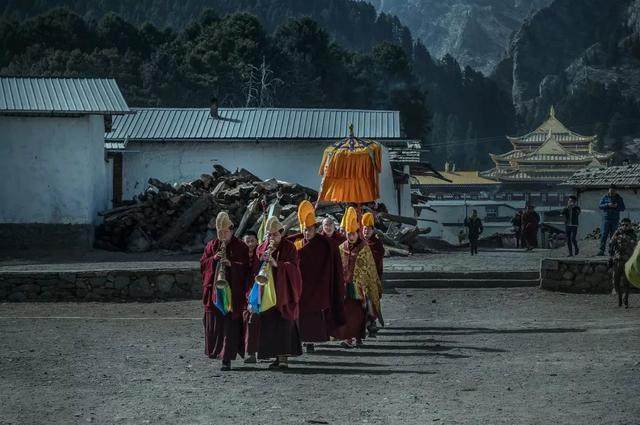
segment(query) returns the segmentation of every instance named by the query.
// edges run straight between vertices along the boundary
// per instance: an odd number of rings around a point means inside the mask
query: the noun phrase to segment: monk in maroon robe
[[[367,312],[369,305],[371,310],[375,315],[381,310],[379,301],[381,290],[380,280],[375,267],[375,262],[369,246],[360,236],[356,210],[352,207],[349,207],[343,219],[348,239],[339,247],[343,266],[343,283],[346,289],[346,298],[344,304],[345,324],[334,330],[332,335],[337,339],[343,340],[342,345],[346,348],[352,348],[354,338],[356,346],[360,346],[365,335],[365,328],[367,321]]]
[[[253,364],[257,363],[256,355],[257,351],[260,329],[259,314],[253,313],[246,309],[243,314],[245,338],[245,352],[247,353],[246,364]],[[243,241],[247,246],[249,251],[250,271],[249,277],[255,276],[259,271],[260,261],[256,252],[258,244],[256,232],[248,231],[243,235]],[[246,297],[248,298],[254,282],[248,278],[246,290]]]
[[[375,223],[373,214],[367,211],[362,218],[362,235],[365,242],[369,247],[373,256],[375,262],[376,270],[381,282],[382,282],[384,254],[384,247],[382,241],[375,233]],[[383,325],[384,321],[379,311],[378,314],[379,318],[369,315],[367,328],[369,337],[375,338],[379,329],[376,324],[376,320],[379,320]],[[382,292],[380,292],[380,299],[382,296]]]
[[[339,252],[329,238],[317,233],[315,212],[312,206],[307,200],[300,204],[299,213],[300,227],[304,232],[293,236],[294,244],[298,250],[298,256],[302,280],[302,293],[300,303],[300,313],[299,324],[302,341],[306,343],[307,352],[314,352],[314,342],[325,342],[330,340],[331,329],[344,324],[344,317],[343,302],[345,293],[342,278],[342,266]]]
[[[244,346],[242,317],[246,304],[245,287],[249,269],[249,257],[248,250],[245,244],[232,234],[232,224],[227,214],[222,211],[216,219],[216,230],[219,238],[208,243],[201,259],[201,268],[203,291],[204,317],[203,321],[205,336],[205,354],[211,358],[220,358],[222,362],[221,370],[230,370],[231,362],[237,355],[244,356]],[[215,282],[218,278],[215,274],[219,261],[221,270],[223,269],[231,290],[232,310],[226,314],[222,313],[215,304],[217,298]],[[223,257],[220,251],[224,242],[225,248]]]
[[[336,229],[335,223],[333,219],[327,216],[322,222],[322,229],[321,234],[327,237],[331,241],[333,242],[335,248],[338,249],[341,244],[346,240],[346,237]]]
[[[540,220],[540,216],[534,209],[534,205],[528,205],[526,210],[522,216],[522,237],[526,247],[526,250],[529,251],[537,247],[537,234],[539,226]]]
[[[257,255],[263,261],[269,261],[275,282],[276,296],[276,306],[262,313],[260,320],[260,331],[258,349],[258,359],[276,359],[268,368],[275,369],[281,369],[288,368],[288,357],[302,355],[302,347],[298,325],[299,313],[299,303],[302,289],[302,285],[296,249],[293,243],[282,237],[283,225],[273,216],[268,220],[266,228],[268,235],[268,239],[257,248]],[[275,245],[275,250],[268,256],[269,245],[272,240]]]

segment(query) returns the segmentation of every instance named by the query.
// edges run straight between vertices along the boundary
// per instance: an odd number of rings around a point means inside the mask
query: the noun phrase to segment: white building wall
[[[93,224],[96,220],[98,211],[106,207],[106,170],[104,162],[104,126],[102,116],[62,117],[20,117],[0,116],[0,200],[0,223],[87,224]]]
[[[148,142],[129,142],[123,160],[124,175],[123,182],[123,197],[129,199],[145,190],[149,178],[153,177],[170,183],[188,181],[198,178],[202,173],[210,173],[214,164],[219,164],[232,171],[238,168],[244,168],[262,179],[274,178],[300,184],[318,190],[321,181],[318,170],[324,149],[330,142],[301,141],[289,142],[270,141],[268,142],[169,142],[164,143]],[[397,213],[396,198],[387,150],[383,148],[383,169],[381,175],[381,193],[382,199],[392,213]]]
[[[598,208],[601,198],[607,193],[607,189],[601,189],[599,190],[592,190],[580,193],[578,203],[581,208],[580,223],[578,230],[578,237],[581,238],[602,225],[603,213]],[[640,195],[631,190],[624,190],[622,189],[617,192],[622,196],[625,203],[626,210],[619,215],[621,219],[627,217],[636,222],[640,221]]]

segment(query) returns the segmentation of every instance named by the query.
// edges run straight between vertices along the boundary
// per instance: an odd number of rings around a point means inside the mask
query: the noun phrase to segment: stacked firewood
[[[96,233],[96,247],[102,249],[137,252],[161,249],[189,252],[201,252],[206,242],[215,237],[215,217],[221,211],[226,211],[236,225],[235,234],[240,237],[246,230],[258,230],[267,212],[278,216],[288,230],[297,231],[297,205],[304,199],[315,201],[318,194],[315,190],[296,184],[271,179],[264,181],[243,168],[232,172],[217,164],[211,174],[202,174],[200,178],[187,183],[170,184],[150,177],[146,190],[124,205],[101,213],[103,220]],[[411,252],[423,252],[417,236],[428,233],[430,229],[419,229],[415,219],[387,214],[381,203],[380,208],[375,212],[377,229],[389,255],[407,255]],[[330,204],[319,206],[316,213],[319,219],[325,216],[331,216],[339,223],[346,205]]]
[[[272,179],[264,181],[243,168],[233,173],[217,164],[211,174],[203,174],[200,178],[190,182],[173,185],[153,178],[149,178],[147,189],[123,206],[102,212],[103,224],[98,228],[96,236],[96,247],[111,250],[143,251],[158,249],[196,251],[202,249],[204,242],[214,234],[215,218],[220,211],[226,211],[237,225],[236,233],[241,234],[248,229],[257,230],[262,220],[263,205],[276,207],[278,213],[284,212],[289,215],[295,213],[297,204],[306,199],[314,199],[318,196],[315,190],[298,185]]]

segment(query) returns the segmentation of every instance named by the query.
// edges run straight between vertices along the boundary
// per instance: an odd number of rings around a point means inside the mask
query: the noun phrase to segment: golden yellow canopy
[[[319,172],[323,177],[319,197],[320,201],[359,203],[366,203],[375,201],[380,198],[379,181],[379,174],[381,170],[381,147],[377,142],[355,138],[353,131],[353,126],[350,124],[350,135],[345,139],[326,148],[324,152]]]

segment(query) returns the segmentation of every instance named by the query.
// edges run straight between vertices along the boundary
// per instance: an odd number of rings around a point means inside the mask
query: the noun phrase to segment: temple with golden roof
[[[565,190],[556,186],[565,181],[576,172],[585,168],[606,166],[613,156],[612,152],[602,153],[595,151],[597,136],[584,136],[567,129],[556,117],[553,106],[546,121],[533,131],[521,137],[507,137],[514,149],[504,154],[489,154],[495,165],[492,169],[480,173],[481,176],[502,183],[502,192],[515,191],[526,192],[529,199],[535,203],[539,202],[538,197],[544,203],[555,203],[563,199],[544,199],[550,191],[553,197],[565,198],[562,194]]]

